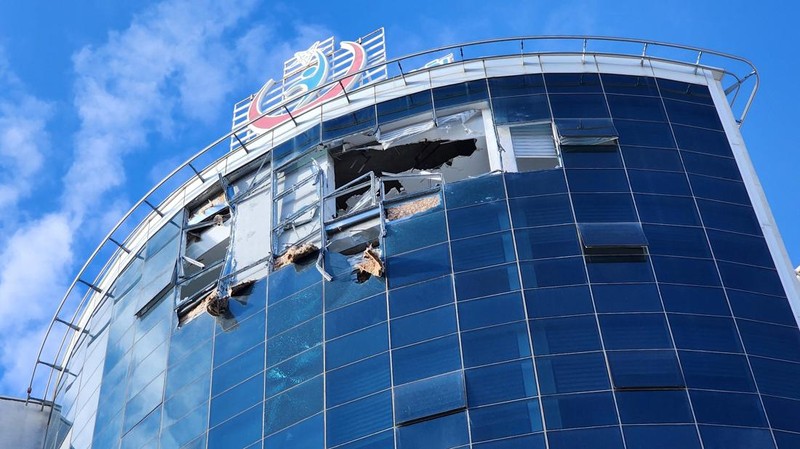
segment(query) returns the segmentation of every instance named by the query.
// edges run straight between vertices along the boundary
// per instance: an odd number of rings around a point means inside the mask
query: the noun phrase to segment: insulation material
[[[222,297],[218,295],[217,289],[213,289],[211,293],[204,298],[205,308],[208,313],[212,316],[216,317],[220,316],[224,314],[228,311],[228,297]]]
[[[431,209],[439,205],[441,201],[439,195],[435,195],[406,202],[386,209],[386,218],[388,221],[392,221],[423,212]]]
[[[307,259],[315,254],[320,250],[317,246],[310,243],[304,243],[304,244],[293,246],[288,249],[280,256],[275,259],[274,264],[274,270],[277,270],[291,263],[297,263]]]
[[[369,246],[364,252],[362,256],[362,260],[354,266],[357,272],[357,279],[359,283],[365,282],[371,276],[382,277],[384,273],[384,267],[379,255],[376,250]]]

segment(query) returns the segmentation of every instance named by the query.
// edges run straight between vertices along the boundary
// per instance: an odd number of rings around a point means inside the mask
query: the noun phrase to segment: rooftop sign
[[[235,106],[233,123],[234,129],[246,121],[250,123],[246,133],[239,133],[239,138],[245,142],[266,131],[289,121],[294,117],[348,91],[386,78],[386,68],[383,64],[386,60],[384,33],[382,28],[354,41],[341,41],[337,47],[333,37],[315,43],[306,50],[298,52],[284,63],[283,78],[277,81],[271,79],[254,95]]]

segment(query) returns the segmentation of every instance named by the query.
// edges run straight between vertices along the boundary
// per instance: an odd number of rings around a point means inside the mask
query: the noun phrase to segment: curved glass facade
[[[276,223],[301,216],[272,192],[276,207],[256,208],[260,184],[231,181],[227,204],[200,215],[188,209],[154,231],[90,320],[88,336],[77,347],[58,397],[62,419],[50,421],[47,449],[58,448],[66,436],[73,448],[163,448],[444,449],[577,448],[630,449],[800,448],[800,333],[716,108],[708,87],[654,77],[588,73],[544,73],[483,79],[412,93],[322,123],[272,151],[273,180],[302,187],[304,182],[277,168],[300,164],[320,144],[401,121],[486,110],[486,141],[495,132],[505,152],[516,156],[517,172],[490,173],[491,153],[480,176],[433,184],[360,209],[353,205],[341,218],[376,211],[380,233],[364,240],[376,245],[382,272],[367,275],[353,266],[355,244],[272,269],[271,251],[306,222],[276,233]],[[230,298],[218,317],[191,306],[209,291],[205,284],[228,287]],[[549,130],[554,154],[528,158],[522,151],[539,127]],[[344,151],[333,163],[339,189],[352,162]],[[341,227],[325,229],[323,242],[335,242]],[[417,157],[414,169],[427,168]]]

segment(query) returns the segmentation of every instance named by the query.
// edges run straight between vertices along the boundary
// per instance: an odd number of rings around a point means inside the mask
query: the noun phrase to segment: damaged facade
[[[243,124],[230,136],[231,150],[201,170],[188,162],[190,180],[158,201],[143,201],[150,213],[127,238],[107,239],[119,249],[90,284],[81,311],[69,326],[65,356],[51,372],[54,404],[44,448],[337,448],[348,449],[551,448],[674,448],[800,448],[800,392],[792,381],[800,371],[797,286],[726,99],[728,73],[695,62],[585,53],[496,55],[455,61],[452,55],[423,70],[386,75],[385,60],[363,70],[384,75],[315,105],[301,96],[287,100],[297,112],[264,132]]]

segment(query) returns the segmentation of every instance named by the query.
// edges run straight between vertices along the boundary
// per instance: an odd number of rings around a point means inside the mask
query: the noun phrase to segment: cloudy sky
[[[228,130],[232,104],[258,89],[267,78],[278,76],[283,59],[323,37],[355,38],[384,25],[389,58],[440,45],[494,37],[546,34],[585,34],[623,36],[682,43],[740,55],[753,60],[761,74],[762,85],[743,132],[794,265],[800,265],[800,214],[797,197],[800,156],[796,135],[800,96],[793,87],[798,65],[790,37],[797,11],[784,11],[778,2],[711,1],[627,2],[580,0],[505,2],[461,2],[409,1],[396,8],[362,2],[302,2],[182,0],[116,2],[104,0],[31,0],[0,2],[0,208],[0,332],[0,395],[23,396],[42,334],[67,286],[93,248],[122,214],[173,167]]]

